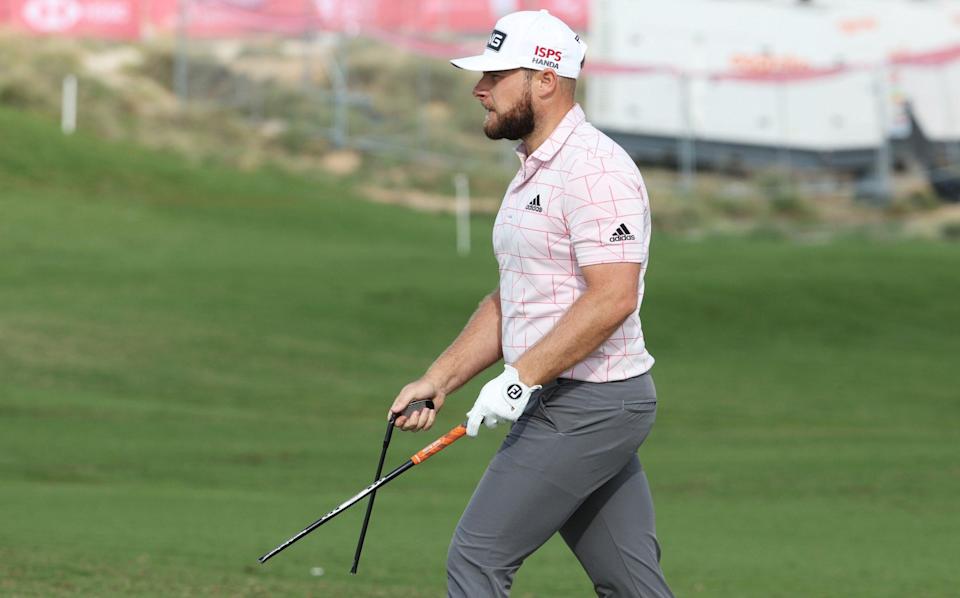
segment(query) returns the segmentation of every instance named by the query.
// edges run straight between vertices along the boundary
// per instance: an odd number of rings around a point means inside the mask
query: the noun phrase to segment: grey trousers
[[[547,385],[532,398],[525,412],[514,425],[485,472],[457,526],[447,555],[448,597],[480,598],[508,596],[515,573],[525,559],[558,531],[590,576],[598,597],[672,597],[659,565],[660,549],[655,533],[653,505],[645,474],[636,453],[656,419],[656,391],[649,373],[623,381],[599,384],[561,379]]]

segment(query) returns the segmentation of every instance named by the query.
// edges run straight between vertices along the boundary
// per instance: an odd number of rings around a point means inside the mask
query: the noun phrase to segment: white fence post
[[[457,251],[460,256],[464,256],[469,255],[471,249],[470,220],[470,202],[469,181],[467,175],[463,173],[458,173],[454,178],[454,184],[456,192],[456,212],[457,234]]]
[[[889,108],[890,94],[888,84],[889,74],[884,65],[874,71],[874,89],[876,118],[878,122],[879,144],[877,148],[875,162],[875,186],[873,190],[876,200],[883,202],[889,201],[892,195],[891,173],[892,169],[892,151],[890,141],[890,119]]]
[[[696,183],[696,158],[694,112],[691,77],[689,73],[683,72],[678,75],[678,82],[681,104],[681,117],[683,130],[678,137],[678,146],[681,188],[685,194],[693,193]]]
[[[62,91],[61,126],[63,134],[68,135],[74,133],[76,128],[77,108],[77,79],[75,75],[71,74],[63,78]]]

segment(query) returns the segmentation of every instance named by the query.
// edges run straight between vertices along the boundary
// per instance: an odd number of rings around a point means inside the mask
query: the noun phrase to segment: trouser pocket
[[[626,400],[622,401],[622,406],[623,410],[632,413],[642,414],[647,413],[654,412],[657,406],[657,402],[656,398],[642,398],[644,399]]]

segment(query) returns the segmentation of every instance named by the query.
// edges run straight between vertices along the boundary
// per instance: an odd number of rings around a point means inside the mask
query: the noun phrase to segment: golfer
[[[499,287],[484,298],[461,333],[420,378],[401,389],[390,410],[398,414],[414,399],[431,399],[438,411],[448,395],[503,358],[504,372],[485,384],[468,415],[468,434],[475,437],[481,425],[514,424],[486,471],[459,522],[448,551],[448,596],[474,598],[508,596],[515,573],[526,558],[558,531],[590,576],[598,596],[637,597],[672,597],[662,573],[650,490],[636,452],[654,424],[657,404],[654,384],[649,372],[655,361],[646,350],[638,313],[643,294],[650,233],[649,203],[640,172],[624,150],[587,122],[574,94],[587,47],[567,25],[544,10],[515,12],[498,20],[483,54],[451,61],[456,67],[483,73],[472,92],[486,111],[483,130],[490,139],[523,140],[517,149],[521,164],[504,197],[495,222],[492,242],[499,265]],[[395,420],[399,429],[417,431],[429,429],[435,421],[435,410],[423,410]]]

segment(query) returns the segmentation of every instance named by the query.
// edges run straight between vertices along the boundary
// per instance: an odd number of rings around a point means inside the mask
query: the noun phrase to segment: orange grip
[[[410,459],[415,464],[419,464],[439,452],[459,439],[466,434],[466,425],[460,424],[438,439],[415,454]]]

